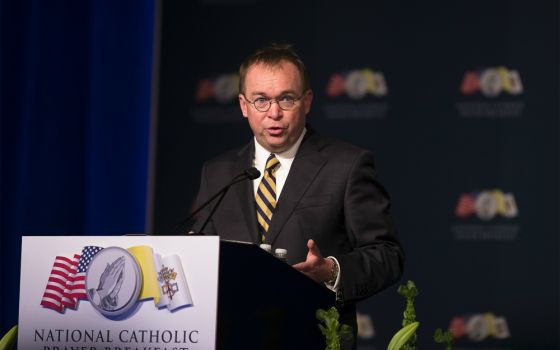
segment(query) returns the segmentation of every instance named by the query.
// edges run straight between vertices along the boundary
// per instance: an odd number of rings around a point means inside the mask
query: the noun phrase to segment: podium
[[[237,242],[221,241],[215,236],[180,237],[172,236],[24,236],[22,242],[18,347],[24,349],[60,350],[74,348],[114,350],[154,348],[167,349],[291,349],[296,348],[325,349],[325,341],[317,326],[319,322],[315,317],[316,309],[328,309],[336,302],[334,293],[255,245]],[[105,298],[115,295],[108,303],[97,302],[93,296],[105,291],[106,282],[109,293],[105,293]],[[113,269],[120,268],[120,273],[111,275]],[[118,277],[121,281],[113,280],[106,276]]]
[[[314,349],[325,349],[325,340],[318,327],[319,322],[314,315],[318,308],[327,309],[335,305],[335,294],[269,253],[254,245],[227,241],[220,241],[218,308],[217,349],[293,349],[297,348]]]

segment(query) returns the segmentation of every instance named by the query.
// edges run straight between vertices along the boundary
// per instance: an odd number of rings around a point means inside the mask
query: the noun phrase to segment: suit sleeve
[[[388,194],[376,178],[373,156],[369,152],[361,151],[357,156],[350,169],[347,181],[344,197],[344,215],[346,231],[354,248],[349,252],[337,257],[340,263],[341,275],[341,289],[343,301],[358,300],[372,295],[392,284],[400,278],[403,268],[404,255],[401,247],[396,237],[396,230],[389,212],[390,208],[390,202]]]

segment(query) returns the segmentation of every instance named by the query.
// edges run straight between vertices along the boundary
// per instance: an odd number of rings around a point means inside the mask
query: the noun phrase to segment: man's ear
[[[238,97],[241,110],[244,117],[247,118],[248,114],[247,113],[247,107],[248,109],[247,103],[245,99],[242,94],[238,94],[240,95]]]
[[[304,94],[303,100],[303,104],[306,116],[310,111],[313,98],[313,93],[311,89],[308,89]]]

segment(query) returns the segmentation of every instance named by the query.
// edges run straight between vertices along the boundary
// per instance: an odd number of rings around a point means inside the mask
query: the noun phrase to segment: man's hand
[[[330,280],[331,276],[331,272],[333,267],[333,261],[330,259],[326,259],[322,256],[318,246],[314,241],[310,239],[307,243],[308,253],[305,261],[291,266],[301,272],[302,272],[317,282],[322,283]]]

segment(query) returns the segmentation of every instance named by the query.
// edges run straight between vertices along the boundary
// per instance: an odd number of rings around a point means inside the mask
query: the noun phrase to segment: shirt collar
[[[306,127],[304,129],[296,142],[287,150],[283,152],[279,153],[274,153],[282,165],[282,161],[293,160],[300,146],[304,136],[306,132]],[[256,138],[254,139],[255,149],[255,164],[264,164],[269,156],[271,152],[267,150],[257,142]]]

